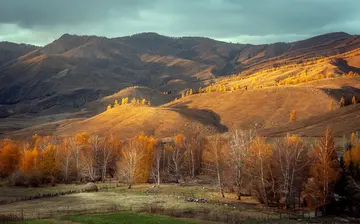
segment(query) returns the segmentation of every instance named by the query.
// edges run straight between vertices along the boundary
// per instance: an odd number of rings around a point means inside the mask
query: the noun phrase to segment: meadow
[[[240,201],[236,201],[236,195],[232,193],[226,193],[225,198],[220,197],[216,189],[209,186],[183,186],[176,184],[165,184],[155,188],[149,184],[138,184],[129,189],[124,184],[111,188],[103,188],[98,192],[85,192],[59,196],[42,198],[11,203],[0,206],[0,217],[11,217],[15,220],[25,220],[16,223],[68,223],[63,221],[65,220],[77,223],[205,223],[198,220],[207,221],[229,223],[242,223],[249,220],[262,222],[269,221],[291,220],[295,221],[299,217],[288,214],[283,214],[271,209],[266,209],[254,199],[250,197],[245,197]],[[24,195],[28,196],[32,193],[37,194],[40,190],[49,191],[49,187],[35,189],[27,188],[15,188],[13,195],[20,196],[23,189]],[[81,185],[60,185],[53,188],[53,192],[58,191],[67,190],[72,186],[76,189],[81,188]],[[207,203],[202,203],[194,201],[188,201],[189,198],[206,199]],[[186,218],[186,220],[173,219],[169,217]],[[1,191],[2,198],[5,191]]]

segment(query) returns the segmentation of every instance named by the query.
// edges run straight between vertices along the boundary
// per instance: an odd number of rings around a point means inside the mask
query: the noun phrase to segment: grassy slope
[[[224,130],[217,117],[210,112],[205,110],[194,110],[178,111],[174,108],[167,108],[140,106],[125,105],[110,110],[88,119],[63,126],[56,130],[55,134],[63,136],[83,131],[87,131],[89,133],[117,133],[123,138],[131,137],[138,134],[142,131],[149,135],[153,135],[157,137],[167,137],[172,136],[181,131],[200,130],[208,134]]]
[[[232,92],[217,92],[197,94],[169,103],[160,107],[136,107],[128,105],[110,110],[88,119],[67,120],[57,123],[52,123],[15,132],[11,136],[20,138],[30,134],[46,132],[63,136],[70,135],[82,131],[86,131],[90,133],[104,133],[111,132],[119,134],[124,139],[138,134],[142,131],[148,134],[158,137],[169,137],[181,132],[190,130],[201,131],[205,134],[211,134],[237,128],[265,128],[267,134],[272,135],[276,132],[283,133],[290,131],[293,124],[289,124],[289,112],[296,109],[298,125],[307,125],[312,122],[312,117],[320,116],[329,112],[328,108],[331,101],[338,102],[343,95],[349,103],[353,95],[360,97],[360,78],[335,78],[315,81],[308,83],[290,86],[273,87],[250,90],[236,90]],[[336,134],[347,133],[358,129],[356,125],[348,125],[349,129],[338,127]],[[323,132],[322,127],[309,132],[304,132],[305,135],[316,136]],[[329,115],[336,120],[340,113],[335,112]],[[277,126],[287,128],[279,129],[266,130]],[[344,118],[349,119],[353,115],[349,115]],[[345,115],[350,111],[344,110]],[[302,120],[308,120],[301,124]],[[356,109],[353,113],[357,114]],[[350,120],[346,122],[351,124]],[[316,121],[313,125],[317,125]]]

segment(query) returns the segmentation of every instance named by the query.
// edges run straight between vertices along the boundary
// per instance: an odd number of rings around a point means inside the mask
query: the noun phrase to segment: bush
[[[27,179],[27,184],[28,186],[37,187],[41,184],[42,176],[40,172],[32,172],[34,173],[29,174]]]
[[[15,172],[10,176],[9,181],[10,185],[15,186],[26,186],[27,184],[27,178],[24,173],[20,172],[21,171],[17,171]]]
[[[86,184],[84,188],[84,191],[87,192],[97,192],[99,190],[97,185],[94,183],[90,182]]]

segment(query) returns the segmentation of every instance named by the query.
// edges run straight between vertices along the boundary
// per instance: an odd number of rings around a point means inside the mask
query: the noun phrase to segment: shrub
[[[20,172],[21,171],[17,171],[15,172],[10,176],[9,181],[12,186],[26,186],[27,184],[27,179],[24,173]]]
[[[27,178],[27,184],[28,186],[37,187],[41,184],[42,176],[40,172],[34,172],[30,174],[29,174]]]
[[[97,192],[99,190],[97,185],[95,183],[91,182],[90,182],[86,184],[84,188],[84,191],[87,192]]]

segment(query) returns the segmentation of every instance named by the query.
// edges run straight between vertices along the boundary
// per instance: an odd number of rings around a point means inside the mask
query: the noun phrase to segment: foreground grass
[[[27,197],[44,194],[51,193],[56,193],[72,191],[79,191],[83,189],[84,189],[85,184],[60,184],[55,186],[37,187],[16,187],[6,186],[5,182],[2,185],[0,181],[0,200],[5,200],[10,201],[21,198]],[[108,187],[113,187],[114,185],[115,184],[99,183],[97,184],[100,189]]]
[[[171,217],[159,215],[145,214],[138,214],[134,213],[120,212],[122,213],[99,214],[85,215],[81,215],[65,216],[59,219],[51,220],[36,220],[16,222],[12,224],[37,224],[60,223],[69,223],[69,221],[77,223],[86,224],[146,224],[156,224],[160,223],[173,224],[192,224],[205,223],[198,221],[194,220],[173,218]]]

